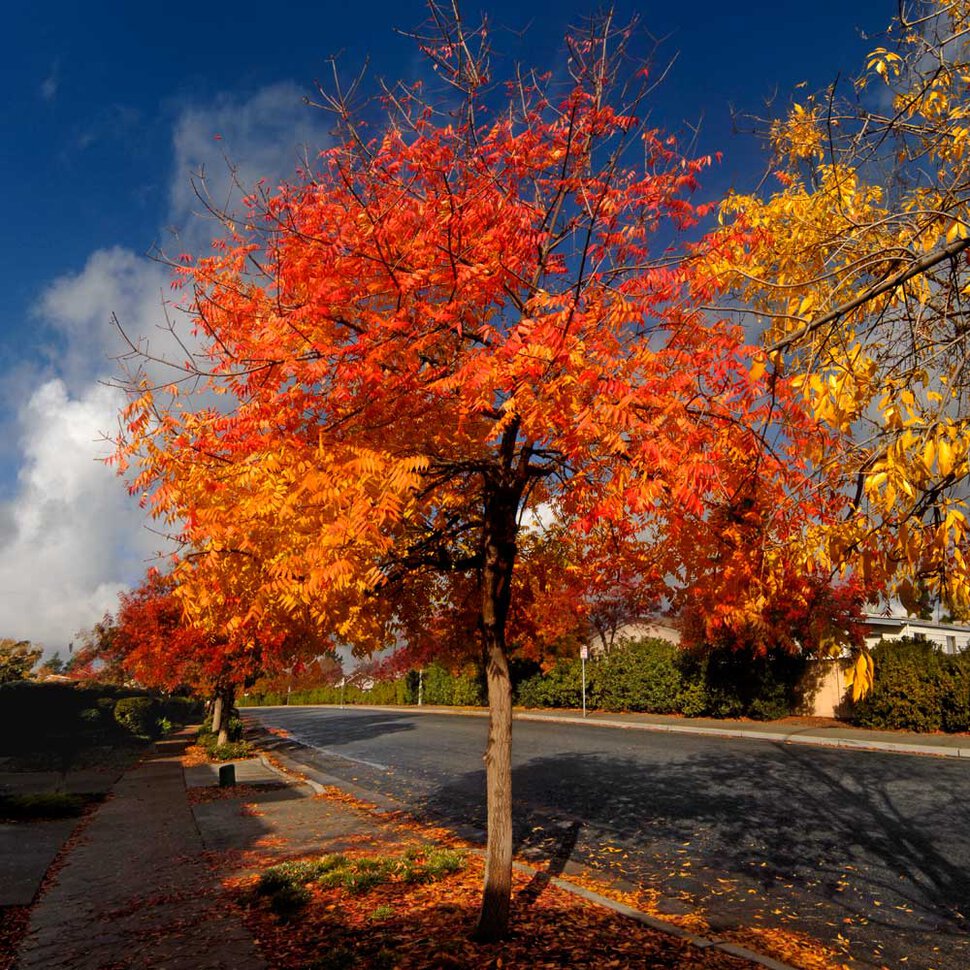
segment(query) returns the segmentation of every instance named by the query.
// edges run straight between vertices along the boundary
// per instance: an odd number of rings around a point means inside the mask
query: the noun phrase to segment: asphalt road
[[[655,888],[662,894],[661,908],[673,914],[701,908],[715,929],[738,925],[783,926],[844,948],[858,966],[940,970],[966,970],[970,965],[970,767],[959,760],[806,747],[765,742],[518,721],[514,733],[513,758],[516,843],[518,850],[558,865],[582,864],[623,883]],[[302,753],[309,764],[362,788],[389,796],[416,814],[475,837],[484,830],[484,718],[327,708],[246,709],[245,716],[282,728],[309,748]]]

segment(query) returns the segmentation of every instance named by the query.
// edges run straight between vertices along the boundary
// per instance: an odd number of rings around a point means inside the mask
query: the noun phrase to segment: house
[[[970,646],[970,625],[950,624],[908,617],[894,617],[868,614],[864,620],[866,646],[872,647],[882,639],[900,639],[906,637],[921,637],[940,646],[944,653],[953,654],[961,652]]]

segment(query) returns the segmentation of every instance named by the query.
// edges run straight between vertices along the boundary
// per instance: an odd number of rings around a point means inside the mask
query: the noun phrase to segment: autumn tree
[[[338,142],[292,184],[254,194],[208,255],[182,257],[177,277],[197,340],[183,376],[165,387],[134,379],[117,458],[154,515],[170,523],[191,551],[175,568],[176,590],[189,614],[206,629],[303,621],[364,654],[411,638],[433,618],[443,640],[478,638],[488,686],[489,722],[486,754],[488,841],[479,940],[503,935],[509,915],[512,850],[510,624],[538,570],[526,523],[545,517],[587,539],[608,523],[610,543],[585,542],[581,573],[593,587],[620,562],[644,563],[677,593],[703,581],[713,599],[722,588],[732,610],[712,616],[710,633],[759,611],[784,561],[812,571],[805,530],[829,522],[841,507],[809,475],[830,444],[789,386],[733,325],[696,309],[714,298],[714,280],[679,258],[680,234],[704,212],[690,198],[709,159],[684,159],[671,138],[645,124],[651,87],[646,71],[632,65],[631,32],[603,18],[570,38],[565,72],[554,77],[516,69],[499,79],[484,30],[471,32],[436,8],[438,34],[418,40],[449,92],[439,98],[419,86],[385,87],[380,126],[367,129],[353,109],[360,89],[323,95],[336,117]],[[540,630],[558,617],[536,611],[530,620]],[[724,541],[723,521],[734,523],[736,541]],[[199,403],[189,389],[211,394]]]
[[[266,668],[282,638],[277,632],[232,625],[232,633],[227,632],[230,624],[217,622],[204,627],[186,610],[184,600],[179,597],[174,572],[164,573],[151,568],[138,588],[121,594],[113,625],[115,632],[102,660],[119,666],[140,685],[167,691],[187,690],[212,701],[212,729],[217,735],[219,744],[228,743],[226,724],[239,687],[254,681]],[[303,652],[290,643],[287,655],[299,660]]]
[[[844,518],[818,538],[819,557],[835,572],[848,569],[916,612],[928,593],[958,613],[970,606],[967,505],[970,446],[970,363],[966,304],[970,281],[970,3],[938,1],[900,5],[900,15],[854,81],[843,82],[815,96],[801,97],[769,131],[775,155],[775,191],[766,195],[737,195],[721,206],[722,231],[710,242],[711,268],[718,281],[757,312],[763,345],[777,373],[785,373],[820,420],[841,434],[845,447],[833,452],[828,467],[839,469],[852,506]]]

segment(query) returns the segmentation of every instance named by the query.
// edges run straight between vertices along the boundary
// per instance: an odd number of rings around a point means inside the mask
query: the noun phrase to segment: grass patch
[[[85,796],[60,792],[42,792],[44,793],[0,795],[0,818],[16,821],[36,821],[80,817],[91,798]]]
[[[249,742],[242,740],[231,741],[222,745],[218,745],[218,736],[207,730],[200,730],[197,740],[199,746],[210,760],[217,762],[235,760],[252,757],[254,753],[253,745]]]
[[[461,870],[465,863],[464,854],[453,850],[428,847],[415,847],[400,855],[376,856],[350,858],[342,854],[332,854],[316,859],[304,859],[276,864],[261,874],[256,886],[256,893],[269,898],[271,910],[290,919],[310,901],[309,887],[315,886],[322,890],[342,889],[353,895],[360,895],[390,883],[423,884],[435,882]],[[383,919],[394,914],[392,909],[387,915],[374,918]]]

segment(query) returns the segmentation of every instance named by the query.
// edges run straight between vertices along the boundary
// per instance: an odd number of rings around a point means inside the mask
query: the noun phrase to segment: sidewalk
[[[308,779],[297,762],[288,764],[282,750],[276,755],[278,768],[265,757],[236,761],[236,787],[219,789],[217,765],[182,768],[181,756],[192,736],[185,732],[156,746],[156,753],[125,773],[73,842],[32,910],[29,929],[19,949],[15,970],[268,970],[249,931],[225,901],[219,881],[294,855],[335,853],[355,849],[400,850],[402,836],[391,803],[366,811],[351,800],[318,796],[330,778]],[[739,958],[745,966],[792,970],[785,965],[725,941],[708,940],[552,877],[552,882],[608,911],[621,913],[699,952],[713,950]],[[267,736],[271,749],[280,740]]]
[[[227,970],[264,970],[265,964],[241,925],[222,905],[203,853],[203,843],[187,801],[180,756],[190,739],[188,733],[157,745],[157,753],[125,773],[85,828],[47,892],[36,902],[15,966],[21,970]]]

